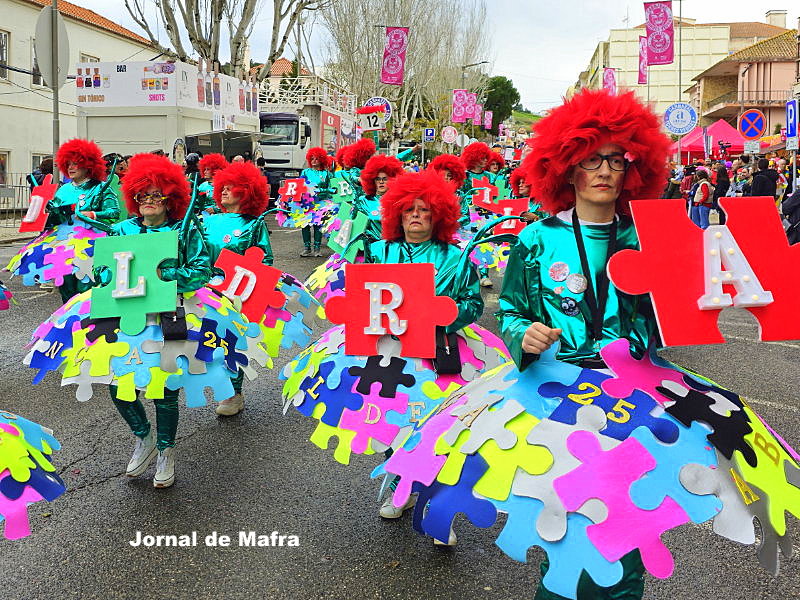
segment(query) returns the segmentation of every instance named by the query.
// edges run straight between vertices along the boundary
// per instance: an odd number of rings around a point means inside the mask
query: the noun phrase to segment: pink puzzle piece
[[[391,410],[403,415],[408,409],[409,395],[398,392],[394,398],[386,398],[379,395],[382,384],[381,382],[375,382],[371,384],[369,395],[363,395],[364,403],[361,409],[354,411],[344,408],[338,427],[356,432],[351,444],[351,451],[360,454],[366,453],[370,439],[374,439],[387,445],[391,444],[401,427],[386,422],[386,413]],[[356,394],[358,383],[356,380],[351,391]]]
[[[615,378],[606,380],[601,385],[604,392],[615,398],[629,398],[635,390],[641,390],[663,405],[666,398],[656,391],[656,386],[661,386],[664,380],[673,381],[685,387],[682,373],[673,369],[665,368],[654,364],[647,353],[639,361],[630,354],[629,343],[626,339],[619,339],[607,345],[601,349],[600,353],[607,366],[614,372]]]
[[[688,522],[689,518],[682,508],[669,496],[654,510],[643,510],[634,504],[629,494],[631,484],[656,466],[656,461],[638,440],[630,437],[611,450],[603,451],[595,434],[587,431],[577,431],[567,438],[567,449],[583,463],[570,472],[556,479],[553,484],[567,511],[576,512],[586,501],[596,498],[605,504],[609,515],[603,522],[586,527],[587,536],[600,553],[608,560],[614,562],[635,549],[640,550],[644,566],[653,576],[664,579],[672,575],[675,563],[669,550],[659,537],[666,531]]]
[[[271,307],[268,307],[265,312],[262,322],[263,325],[268,328],[274,328],[278,320],[288,322],[292,316],[290,312],[283,309],[279,309]]]
[[[455,422],[459,418],[451,414],[452,410],[466,402],[466,397],[461,396],[448,405],[446,400],[439,408],[437,413],[425,422],[418,433],[420,439],[416,446],[410,450],[398,449],[388,460],[385,465],[386,471],[401,476],[393,497],[393,503],[395,507],[403,506],[408,500],[414,483],[419,482],[427,486],[431,485],[446,461],[447,457],[435,454],[435,447],[438,440]]]
[[[74,269],[72,262],[74,255],[74,249],[61,246],[56,246],[44,259],[44,264],[48,265],[52,265],[50,269],[46,269],[42,272],[47,281],[51,280],[55,286],[61,286],[64,282],[64,276],[72,274]]]
[[[25,485],[21,496],[13,501],[0,494],[0,514],[5,518],[4,535],[8,540],[16,540],[27,536],[31,533],[27,510],[28,504],[44,500],[42,496],[31,487]],[[6,470],[0,473],[0,479],[6,477],[10,477],[10,472]]]
[[[96,239],[100,237],[105,237],[106,235],[104,232],[98,231],[92,229],[88,229],[81,226],[76,226],[73,232],[73,237],[77,239]]]
[[[222,305],[221,301],[215,295],[210,289],[205,287],[200,287],[196,292],[196,297],[205,304],[206,304],[216,309],[220,308]]]

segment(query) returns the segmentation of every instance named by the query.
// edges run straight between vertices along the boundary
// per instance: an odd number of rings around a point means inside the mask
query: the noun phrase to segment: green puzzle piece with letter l
[[[349,262],[353,262],[358,251],[364,249],[364,243],[360,242],[351,246],[348,250],[346,254],[342,254],[351,240],[365,231],[368,221],[368,216],[360,212],[355,212],[350,204],[344,202],[340,204],[338,215],[351,215],[346,218],[340,216],[341,222],[342,223],[340,229],[329,237],[328,246],[333,250],[343,256],[343,258]]]
[[[90,318],[120,317],[120,330],[129,335],[137,335],[145,328],[147,313],[170,312],[176,309],[177,282],[160,280],[157,272],[158,266],[166,259],[176,259],[178,255],[178,231],[164,232],[97,238],[94,248],[94,265],[106,265],[112,273],[111,282],[92,291]]]

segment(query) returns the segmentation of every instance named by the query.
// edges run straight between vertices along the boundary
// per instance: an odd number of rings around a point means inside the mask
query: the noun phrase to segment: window
[[[0,151],[0,184],[6,184],[8,175],[7,171],[9,160],[9,153],[4,151]]]
[[[8,64],[9,58],[9,33],[4,31],[0,31],[0,63],[4,64]],[[8,70],[4,67],[0,67],[0,78],[7,79],[8,77]]]
[[[35,170],[41,163],[45,158],[50,156],[50,154],[39,154],[33,153],[31,156],[32,160],[31,161],[31,171]]]
[[[35,46],[35,42],[33,38],[31,38],[31,57],[32,84],[34,85],[43,86],[44,84],[43,78],[39,69],[38,62],[36,57]]]
[[[262,123],[261,128],[262,136],[261,143],[267,145],[282,145],[286,144],[293,145],[297,143],[298,125],[297,121],[274,121]]]
[[[82,63],[95,62],[100,62],[100,59],[96,57],[84,53],[80,53],[80,61],[78,61]]]

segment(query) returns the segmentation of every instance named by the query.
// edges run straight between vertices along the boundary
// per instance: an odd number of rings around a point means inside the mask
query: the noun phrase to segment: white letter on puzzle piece
[[[707,228],[704,232],[704,268],[705,294],[697,300],[700,310],[711,310],[729,306],[744,307],[764,306],[773,302],[773,296],[769,291],[765,291],[729,229],[722,225],[715,225]],[[737,292],[734,298],[723,292],[723,285],[733,285]]]
[[[399,285],[393,283],[379,282],[365,282],[365,287],[369,292],[370,297],[369,312],[370,317],[369,326],[364,328],[364,334],[381,335],[386,334],[386,330],[381,324],[381,315],[385,314],[389,320],[389,328],[392,335],[402,335],[407,330],[407,321],[399,319],[395,311],[403,302],[403,292]],[[389,304],[382,304],[382,291],[387,291],[392,295]]]
[[[114,252],[113,257],[116,262],[116,283],[115,288],[112,292],[112,298],[123,298],[140,297],[145,296],[146,290],[145,276],[139,276],[138,280],[135,287],[129,287],[129,270],[130,262],[134,257],[131,251]]]
[[[286,196],[295,196],[297,192],[297,182],[287,182],[286,185]]]
[[[340,230],[334,239],[335,243],[342,247],[346,247],[350,240],[352,233],[353,222],[351,218],[344,221]]]
[[[223,293],[227,298],[232,298],[238,295],[242,302],[246,302],[251,295],[257,283],[257,277],[255,273],[239,265],[235,265],[235,273],[230,283]],[[244,277],[248,278],[243,290],[240,295],[236,293]]]

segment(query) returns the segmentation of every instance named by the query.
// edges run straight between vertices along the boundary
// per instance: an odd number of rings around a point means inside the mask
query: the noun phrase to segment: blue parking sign
[[[433,142],[435,139],[435,128],[425,128],[424,131],[424,141],[427,142]]]
[[[798,136],[798,99],[792,99],[786,103],[786,136],[790,138],[794,138]]]

